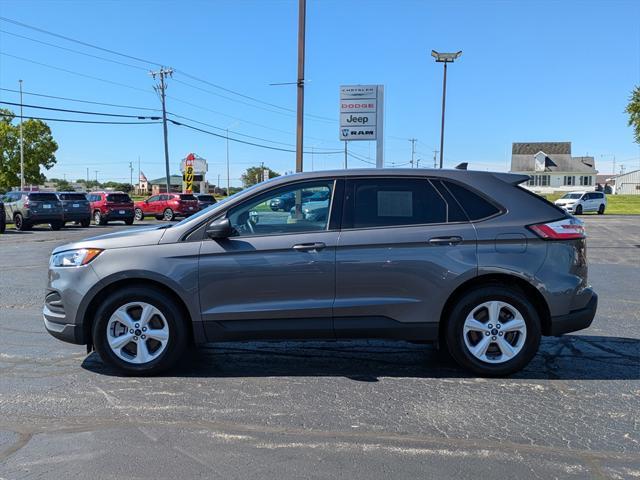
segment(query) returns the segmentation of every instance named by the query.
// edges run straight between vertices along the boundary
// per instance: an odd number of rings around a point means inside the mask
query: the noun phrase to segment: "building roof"
[[[175,186],[181,186],[183,181],[183,177],[180,175],[171,175],[170,178],[170,185]],[[149,185],[166,185],[166,177],[163,177],[159,178],[148,181]]]
[[[538,153],[543,153],[545,156],[544,172],[577,173],[596,174],[594,157],[589,156],[571,157],[571,142],[530,142],[528,143],[513,143],[512,148],[511,172],[536,172],[535,158]],[[538,171],[540,174],[544,171]]]

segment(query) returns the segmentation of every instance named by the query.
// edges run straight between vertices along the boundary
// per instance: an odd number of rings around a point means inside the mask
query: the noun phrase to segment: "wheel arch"
[[[118,279],[110,283],[101,286],[88,303],[81,314],[81,323],[83,327],[84,340],[88,347],[92,347],[93,342],[91,335],[94,320],[94,315],[100,303],[109,295],[118,290],[136,287],[151,287],[161,292],[168,297],[175,301],[182,312],[187,322],[187,327],[190,337],[188,342],[192,343],[199,337],[194,326],[194,318],[185,301],[176,291],[160,281],[153,279],[141,277],[134,278]]]
[[[536,287],[526,280],[516,275],[501,273],[487,273],[468,280],[459,285],[449,297],[442,311],[439,323],[439,329],[442,342],[442,335],[445,330],[444,326],[452,309],[461,296],[470,290],[474,288],[490,285],[499,285],[505,287],[515,287],[522,291],[532,303],[540,318],[541,326],[541,331],[543,335],[551,335],[551,317],[548,305],[544,297]]]

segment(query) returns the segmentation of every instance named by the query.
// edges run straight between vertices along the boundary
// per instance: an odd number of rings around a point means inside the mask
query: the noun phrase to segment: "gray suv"
[[[460,365],[480,375],[495,376],[511,374],[526,366],[538,350],[541,335],[553,336],[589,327],[596,312],[597,296],[587,282],[586,244],[583,223],[547,201],[517,186],[529,177],[502,173],[436,170],[374,169],[305,173],[281,177],[253,186],[176,224],[152,226],[110,234],[58,247],[52,253],[44,309],[45,328],[56,338],[94,348],[106,362],[129,374],[154,374],[171,367],[190,344],[259,339],[320,339],[381,338],[434,343],[447,349]],[[323,201],[327,215],[307,215],[304,200],[313,195]],[[284,211],[272,211],[271,200],[293,195],[294,206]]]
[[[64,226],[63,215],[63,208],[61,202],[55,193],[41,192],[30,192],[12,191],[5,194],[3,198],[5,218],[6,222],[13,222],[17,230],[24,231],[30,230],[34,225],[43,224],[49,224],[52,230],[59,230]]]

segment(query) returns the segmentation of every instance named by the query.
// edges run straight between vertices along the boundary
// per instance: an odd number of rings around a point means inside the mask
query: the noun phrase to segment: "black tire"
[[[156,375],[174,366],[184,353],[190,337],[185,318],[179,306],[166,294],[154,288],[140,286],[138,287],[131,287],[113,292],[102,302],[95,315],[92,330],[93,345],[103,361],[128,375]],[[169,337],[167,345],[163,352],[156,358],[149,362],[141,364],[127,362],[116,355],[108,344],[107,327],[110,318],[115,310],[128,303],[137,301],[149,303],[159,310],[164,316],[169,327]]]
[[[4,233],[6,230],[6,222],[3,218],[1,221],[0,219],[0,234]],[[4,215],[4,212],[1,212],[0,214]]]
[[[81,227],[86,228],[90,227],[91,219],[83,219],[85,220],[81,220],[80,223]]]
[[[58,231],[62,229],[64,225],[64,222],[62,221],[58,221],[50,223],[50,226],[51,230],[56,231]]]
[[[575,215],[581,215],[583,212],[582,206],[580,205],[578,205],[575,209]]]
[[[598,212],[596,212],[600,215],[604,214],[605,210],[605,205],[603,204],[601,204],[598,209]]]
[[[142,210],[138,208],[137,207],[134,211],[134,219],[137,221],[143,221],[145,216]]]
[[[124,221],[126,225],[133,225],[134,221],[134,220],[133,216],[132,218],[125,219]]]
[[[462,367],[482,376],[493,377],[509,375],[519,371],[528,364],[538,351],[541,337],[541,331],[539,315],[534,307],[523,292],[516,288],[509,287],[499,284],[493,284],[469,290],[461,296],[451,310],[445,325],[445,338],[449,352],[456,362]],[[505,302],[516,308],[523,317],[526,327],[526,335],[521,350],[510,359],[500,363],[491,363],[480,360],[473,355],[465,343],[463,329],[466,318],[475,308],[485,302],[494,300]]]
[[[104,218],[99,210],[96,210],[93,215],[94,222],[96,225],[100,225],[102,226],[107,225],[107,220]]]
[[[163,213],[163,217],[162,218],[166,221],[172,221],[175,219],[175,215],[174,211],[170,208],[166,208]]]
[[[31,226],[29,222],[25,221],[22,215],[22,214],[19,213],[14,216],[14,221],[15,229],[19,231],[27,231],[31,229]]]
[[[159,217],[159,215],[155,215],[155,219],[157,220],[161,220],[164,218],[160,215]]]

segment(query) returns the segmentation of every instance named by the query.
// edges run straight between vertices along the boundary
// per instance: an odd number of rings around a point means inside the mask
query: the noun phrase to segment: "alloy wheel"
[[[526,323],[521,313],[511,304],[501,301],[487,301],[477,306],[467,315],[463,327],[464,342],[469,352],[476,358],[484,362],[495,364],[507,362],[519,354],[525,343],[527,332]]]
[[[110,348],[115,355],[126,362],[134,364],[145,364],[158,358],[166,349],[170,335],[168,322],[160,310],[147,302],[130,302],[115,310],[107,323],[107,342]]]

